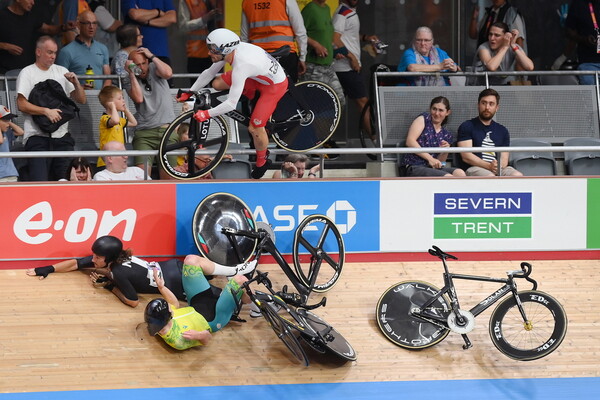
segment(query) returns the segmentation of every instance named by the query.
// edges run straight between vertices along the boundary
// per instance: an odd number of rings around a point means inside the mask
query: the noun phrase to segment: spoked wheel
[[[373,110],[372,102],[370,100],[363,108],[360,115],[359,124],[359,136],[361,144],[363,148],[374,148],[378,147],[378,139],[376,136],[377,129],[375,125],[375,118]],[[372,160],[377,160],[377,154],[372,154],[366,153],[367,157]]]
[[[320,147],[333,135],[341,117],[341,108],[339,99],[333,90],[327,85],[321,82],[313,81],[298,82],[293,89],[293,94],[288,91],[279,102],[275,111],[272,115],[270,129],[273,140],[281,147],[292,152],[303,152]]]
[[[229,138],[229,127],[225,119],[221,116],[214,117],[203,123],[199,123],[192,118],[193,111],[187,111],[176,118],[167,128],[161,140],[159,151],[160,165],[171,177],[184,180],[197,178],[207,174],[218,165],[226,152]],[[189,140],[179,141],[179,132],[186,127],[186,123],[189,127]],[[196,154],[196,150],[209,150],[217,153],[212,155],[202,154]],[[184,150],[188,153],[184,156],[174,155],[172,152]],[[178,161],[178,157],[185,157],[179,159],[183,161],[183,165],[178,166]],[[206,138],[203,143],[201,139],[205,134]]]
[[[277,336],[286,346],[297,360],[305,366],[309,365],[308,357],[291,328],[288,326],[272,307],[269,303],[261,303],[260,309],[264,318],[266,319]]]
[[[412,311],[416,309],[420,310],[425,303],[439,292],[438,288],[428,283],[419,281],[406,281],[395,284],[386,290],[378,301],[376,313],[378,326],[387,339],[399,346],[410,350],[422,349],[433,346],[446,338],[450,331],[444,327],[413,316]],[[424,310],[427,314],[446,319],[450,311],[449,300],[443,295],[437,299],[431,306]]]
[[[354,361],[357,359],[357,355],[354,349],[343,336],[323,319],[312,312],[302,309],[298,309],[297,312],[305,317],[306,322],[310,325],[313,330],[320,333],[323,339],[322,341],[318,339],[314,338],[307,334],[301,332],[301,336],[311,347],[320,352],[329,351],[337,356],[350,361]]]
[[[333,287],[341,275],[345,254],[343,238],[333,221],[324,215],[312,215],[305,218],[300,224],[295,232],[293,247],[293,257],[295,269],[300,280],[304,285],[310,288],[317,293],[325,292]]]
[[[526,291],[518,293],[527,321],[524,320],[513,297],[508,298],[498,305],[492,313],[490,321],[490,334],[492,341],[499,351],[511,358],[523,361],[539,359],[553,352],[563,342],[567,329],[567,318],[563,306],[555,299],[546,293],[537,291]]]
[[[237,230],[256,231],[257,226],[249,207],[239,198],[229,193],[216,193],[208,196],[202,200],[196,208],[192,221],[193,238],[198,249],[202,255],[216,263],[233,266],[249,260],[253,255],[257,245],[257,239],[236,235],[227,235],[222,232],[222,228],[232,228]]]

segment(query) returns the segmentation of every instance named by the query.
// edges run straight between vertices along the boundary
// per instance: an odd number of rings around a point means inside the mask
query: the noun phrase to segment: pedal
[[[472,344],[470,340],[466,334],[463,334],[461,335],[464,341],[465,341],[465,345],[463,345],[463,349],[466,350],[472,347]]]

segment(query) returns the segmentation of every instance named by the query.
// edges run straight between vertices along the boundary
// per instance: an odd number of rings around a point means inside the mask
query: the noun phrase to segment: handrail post
[[[375,72],[374,82],[375,86],[375,97],[376,113],[372,113],[376,115],[377,125],[377,133],[379,141],[379,148],[383,150],[383,136],[381,120],[382,120],[380,113],[381,113],[381,109],[379,100],[378,81],[378,72]],[[383,162],[383,152],[378,155],[380,162]],[[371,134],[372,136],[372,131]]]
[[[597,70],[595,73],[595,85],[597,106],[598,110],[597,109],[599,121],[600,124],[600,85],[599,74]]]

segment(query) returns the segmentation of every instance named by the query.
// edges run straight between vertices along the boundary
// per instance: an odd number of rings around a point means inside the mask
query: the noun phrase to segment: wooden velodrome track
[[[0,305],[0,390],[2,398],[126,398],[155,398],[170,394],[231,397],[247,388],[263,388],[254,394],[263,398],[319,398],[336,399],[359,398],[400,398],[399,389],[407,395],[438,389],[445,398],[505,398],[510,399],[561,398],[600,398],[600,261],[533,261],[533,278],[538,280],[540,290],[548,292],[563,303],[569,319],[568,333],[560,348],[545,359],[527,362],[513,361],[497,351],[489,339],[487,328],[490,309],[478,318],[476,328],[470,335],[474,347],[464,352],[461,336],[451,333],[445,341],[429,349],[413,352],[395,346],[380,334],[375,318],[375,306],[382,292],[396,282],[406,279],[422,279],[441,287],[441,265],[437,262],[387,263],[347,263],[340,281],[328,294],[327,306],[316,312],[336,327],[353,345],[358,353],[358,361],[343,364],[309,352],[312,364],[307,369],[294,362],[263,319],[249,319],[245,324],[233,323],[215,335],[209,346],[180,352],[167,348],[159,339],[136,335],[136,327],[143,319],[143,307],[152,296],[142,295],[142,301],[136,310],[125,306],[105,290],[93,288],[83,273],[54,274],[42,281],[26,276],[24,270],[0,270],[0,286],[3,299]],[[518,267],[518,262],[451,262],[451,271],[499,277]],[[467,309],[495,289],[496,284],[456,281],[463,308]],[[274,282],[285,283],[283,274],[276,265],[261,265],[259,269],[270,271]],[[110,391],[106,389],[134,389],[149,388],[156,391]],[[172,393],[155,388],[187,388]],[[457,382],[476,382],[475,386],[455,386]],[[520,289],[531,287],[523,281]]]

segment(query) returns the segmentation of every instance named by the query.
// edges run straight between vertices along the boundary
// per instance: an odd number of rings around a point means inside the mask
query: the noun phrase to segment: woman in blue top
[[[406,140],[406,146],[415,148],[430,147],[450,147],[454,141],[453,134],[445,128],[449,116],[451,112],[450,108],[450,104],[447,98],[440,96],[432,100],[430,106],[430,112],[425,112],[418,116],[410,126]],[[449,167],[445,166],[448,153],[416,153],[405,155],[402,164],[406,170],[406,176],[465,176],[465,172],[461,169]]]
[[[424,26],[417,28],[412,46],[404,52],[398,68],[398,72],[456,72],[460,69],[444,50],[434,46],[433,34],[430,28]],[[449,85],[449,79],[436,76],[416,76],[407,79],[409,86],[444,86]]]

